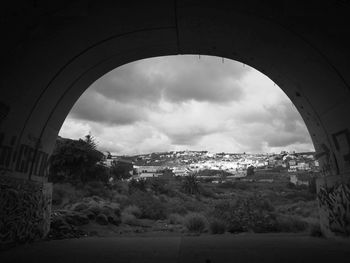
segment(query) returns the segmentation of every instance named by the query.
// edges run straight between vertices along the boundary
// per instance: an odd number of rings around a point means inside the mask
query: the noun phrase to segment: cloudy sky
[[[96,138],[101,150],[119,154],[134,154],[178,150],[207,150],[213,152],[248,152],[252,153],[290,151],[307,151],[314,150],[310,137],[303,121],[293,104],[280,88],[267,77],[253,68],[235,61],[207,56],[169,56],[142,60],[127,64],[108,73],[91,85],[76,103],[61,128],[60,136],[74,139],[81,138],[90,132]]]

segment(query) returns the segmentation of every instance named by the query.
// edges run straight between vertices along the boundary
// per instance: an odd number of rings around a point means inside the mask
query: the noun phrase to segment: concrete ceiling
[[[261,1],[254,0],[230,1],[197,1],[193,0],[157,1],[39,1],[14,1],[3,8],[1,28],[2,35],[1,48],[0,147],[2,153],[0,160],[0,170],[9,175],[42,180],[46,173],[46,165],[60,127],[74,103],[90,84],[109,71],[128,62],[156,56],[183,54],[198,54],[213,55],[237,60],[254,67],[268,76],[280,86],[293,102],[302,116],[308,128],[316,149],[322,155],[321,161],[328,173],[345,175],[350,173],[350,35],[350,3],[344,0],[322,1]]]

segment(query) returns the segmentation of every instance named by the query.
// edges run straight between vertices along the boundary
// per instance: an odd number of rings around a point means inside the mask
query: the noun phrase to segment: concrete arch
[[[191,1],[162,1],[118,3],[114,1],[79,1],[55,1],[47,5],[34,3],[8,7],[4,20],[5,40],[2,44],[2,77],[0,105],[0,144],[1,148],[0,167],[2,176],[19,178],[45,182],[47,160],[52,150],[55,139],[64,120],[74,103],[90,84],[105,73],[128,62],[155,56],[183,54],[202,54],[219,56],[240,61],[256,68],[274,80],[290,98],[303,117],[324,167],[324,176],[338,176],[336,180],[347,181],[350,174],[350,78],[349,29],[344,26],[348,19],[349,6],[341,1],[328,1],[323,4],[316,1],[298,4],[293,1],[276,1],[266,4],[254,0],[229,2]]]

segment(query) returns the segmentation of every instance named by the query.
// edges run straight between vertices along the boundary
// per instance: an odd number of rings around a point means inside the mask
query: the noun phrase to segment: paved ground
[[[245,262],[249,263],[280,262],[286,263],[291,262],[314,262],[319,263],[324,262],[331,263],[350,262],[350,240],[329,240],[297,235],[249,234],[245,235],[228,235],[189,237],[146,237],[88,238],[40,242],[11,249],[0,253],[0,263],[42,262],[49,263],[62,262],[66,263],[75,262],[81,262],[85,263],[96,262],[100,263],[109,262],[195,262],[207,263],[228,262]]]

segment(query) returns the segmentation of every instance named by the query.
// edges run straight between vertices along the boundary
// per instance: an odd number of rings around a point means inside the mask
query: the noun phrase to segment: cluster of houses
[[[190,174],[204,170],[211,170],[224,171],[229,174],[229,177],[236,178],[241,178],[246,176],[248,167],[253,167],[256,169],[273,169],[277,168],[282,169],[291,173],[291,183],[299,184],[296,179],[298,171],[317,171],[319,167],[318,161],[314,157],[313,153],[298,154],[283,152],[279,154],[241,154],[211,153],[204,151],[183,151],[179,152],[155,153],[146,155],[130,156],[111,156],[104,161],[107,166],[111,166],[114,161],[118,165],[127,166],[134,178],[149,178],[162,176],[165,171],[170,171],[173,176],[186,176]]]
[[[183,166],[187,166],[192,170],[214,169],[221,170],[227,170],[232,172],[236,170],[244,170],[253,165],[256,168],[273,168],[280,167],[288,169],[292,172],[299,171],[306,171],[314,169],[318,169],[319,163],[314,157],[314,153],[303,153],[305,154],[281,152],[280,154],[252,154],[211,153],[204,151],[182,151],[178,152],[155,153],[135,156],[134,158],[139,165],[154,165]]]

